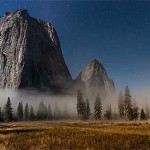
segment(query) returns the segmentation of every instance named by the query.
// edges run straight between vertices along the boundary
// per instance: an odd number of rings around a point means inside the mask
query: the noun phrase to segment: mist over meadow
[[[51,92],[42,92],[38,90],[34,89],[21,90],[17,89],[1,89],[0,92],[0,106],[3,111],[3,109],[8,97],[10,97],[13,109],[14,109],[15,112],[17,109],[18,103],[22,101],[24,107],[26,103],[28,103],[30,107],[32,105],[36,114],[37,111],[39,106],[39,103],[43,101],[46,105],[47,107],[49,103],[51,105],[51,109],[53,113],[56,105],[57,105],[60,111],[63,112],[64,112],[66,109],[68,114],[75,117],[76,119],[77,115],[77,91],[76,94],[69,95],[61,94],[55,94]],[[150,100],[149,88],[145,89],[130,89],[131,95],[132,104],[138,106],[141,110],[142,108],[144,109],[147,107],[149,107],[149,98]],[[120,90],[118,90],[114,93],[110,95],[103,97],[100,96],[102,105],[102,112],[104,113],[110,106],[111,104],[111,109],[113,113],[118,113],[118,99],[120,91],[122,90],[124,93],[124,89],[120,89]],[[94,104],[96,97],[89,100],[91,111],[91,113],[94,113]],[[83,98],[85,101],[88,97],[83,94]]]

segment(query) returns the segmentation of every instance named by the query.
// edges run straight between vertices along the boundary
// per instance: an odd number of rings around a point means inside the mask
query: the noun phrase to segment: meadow
[[[145,121],[141,122],[79,122],[81,121],[73,122],[69,121],[51,122],[45,122],[47,121],[39,122],[26,122],[4,123],[0,123],[0,150],[59,150],[150,150],[150,123]]]

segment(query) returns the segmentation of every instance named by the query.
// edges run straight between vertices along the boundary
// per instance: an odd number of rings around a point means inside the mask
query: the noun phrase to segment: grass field
[[[29,150],[27,149],[36,150],[65,150],[69,149],[74,150],[80,149],[78,150],[150,150],[150,123],[144,122],[128,122],[130,123],[122,122],[123,123],[115,122],[75,122],[70,123],[68,122],[65,123],[61,122],[21,122],[19,123],[4,123],[0,124],[0,150]]]

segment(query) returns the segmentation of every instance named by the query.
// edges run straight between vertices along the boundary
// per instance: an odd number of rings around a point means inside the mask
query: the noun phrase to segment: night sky
[[[132,88],[137,88],[150,87],[150,18],[150,1],[115,1],[93,1],[95,0],[87,1],[73,1],[69,0],[65,1],[46,1],[42,0],[36,1],[27,0],[13,1],[0,0],[0,15],[3,15],[5,11],[13,11],[17,9],[22,9],[26,8],[30,14],[32,16],[52,23],[56,29],[60,40],[64,57],[68,67],[74,79],[78,75],[81,70],[92,60],[96,58],[103,64],[108,74],[114,81],[117,88],[122,88],[127,85]]]

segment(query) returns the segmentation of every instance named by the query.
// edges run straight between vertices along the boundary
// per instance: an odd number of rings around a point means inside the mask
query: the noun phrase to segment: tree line
[[[139,109],[139,107],[135,104],[133,104],[131,95],[130,90],[128,86],[126,86],[124,92],[124,93],[121,91],[118,97],[118,110],[117,112],[113,112],[111,107],[111,103],[105,111],[103,111],[102,103],[99,93],[96,97],[94,104],[94,111],[92,114],[91,111],[90,106],[89,99],[84,100],[82,92],[79,90],[78,89],[77,96],[77,115],[79,119],[83,120],[87,120],[91,118],[97,120],[105,119],[110,120],[114,119],[131,120],[139,120],[137,119],[144,120],[149,119],[150,111],[148,106],[147,106],[145,111],[144,108]]]
[[[88,97],[85,102],[85,100],[84,100],[82,92],[79,90],[78,89],[77,96],[77,114],[78,118],[82,120],[86,120],[90,119],[91,113],[90,105]],[[99,95],[97,95],[94,105],[94,117],[96,120],[100,120],[102,117],[102,105],[101,100]]]
[[[112,111],[111,105],[110,103],[104,112],[104,110],[101,98],[99,94],[95,97],[94,105],[92,110],[94,110],[92,113],[91,109],[90,102],[88,98],[84,99],[82,92],[78,89],[77,96],[77,107],[76,105],[77,113],[77,117],[82,120],[87,120],[91,119],[100,120],[104,119],[111,120],[119,119],[124,120],[145,120],[150,118],[150,111],[148,106],[147,105],[145,109],[143,108],[140,109],[136,104],[137,103],[133,103],[129,87],[127,86],[126,85],[124,92],[120,91],[120,93],[118,97],[118,112]],[[24,107],[22,102],[21,100],[18,104],[17,109],[14,109],[12,106],[11,100],[8,96],[6,103],[3,108],[3,110],[0,106],[0,122],[20,121],[24,121],[45,120],[50,120],[71,119],[75,119],[76,117],[68,113],[67,108],[65,105],[63,112],[59,107],[57,103],[56,103],[52,113],[51,105],[50,104],[46,104],[42,101],[40,102],[37,110],[35,111],[33,105],[29,106],[27,102]]]
[[[120,118],[128,120],[137,120],[139,119],[144,120],[149,119],[150,116],[148,115],[150,115],[149,106],[146,106],[146,107],[145,111],[144,108],[141,108],[141,109],[135,104],[137,103],[133,103],[132,100],[132,99],[129,87],[127,85],[124,92],[124,94],[121,90],[120,92],[118,100],[118,104],[119,116]]]
[[[31,105],[30,107],[28,103],[26,103],[24,107],[22,101],[18,103],[17,109],[15,111],[12,106],[11,100],[8,96],[6,104],[4,106],[3,111],[0,106],[0,122],[4,122],[19,121],[27,121],[44,120],[51,120],[66,119],[70,118],[70,116],[67,111],[67,110],[66,106],[63,112],[62,112],[56,103],[54,108],[54,112],[52,112],[51,106],[50,104],[46,105],[43,101],[40,102],[38,108],[36,112],[34,111],[34,107]]]

